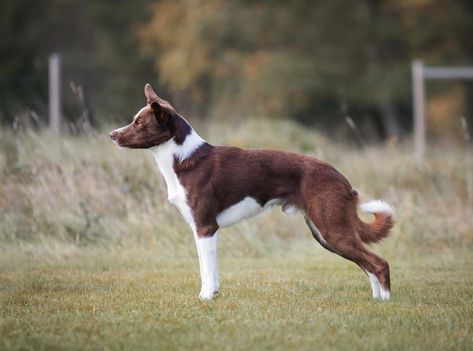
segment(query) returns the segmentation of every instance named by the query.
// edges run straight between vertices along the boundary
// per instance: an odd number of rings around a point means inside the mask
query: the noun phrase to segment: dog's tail
[[[362,212],[374,214],[375,220],[371,223],[366,223],[361,220],[361,230],[359,231],[359,235],[362,241],[366,243],[375,243],[389,236],[390,230],[394,224],[393,216],[394,214],[394,208],[387,203],[381,200],[374,200],[361,204],[359,207]]]

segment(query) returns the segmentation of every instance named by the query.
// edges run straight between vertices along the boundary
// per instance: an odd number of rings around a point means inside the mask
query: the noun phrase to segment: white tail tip
[[[384,201],[380,200],[373,200],[368,202],[364,203],[359,206],[362,212],[374,214],[379,213],[386,213],[392,215],[394,215],[395,211],[393,207]]]

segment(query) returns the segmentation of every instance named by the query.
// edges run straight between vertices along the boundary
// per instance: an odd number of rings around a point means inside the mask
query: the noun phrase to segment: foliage
[[[467,1],[444,2],[440,1],[410,1],[398,2],[387,0],[345,1],[292,1],[250,2],[243,0],[229,2],[222,0],[194,1],[174,1],[162,0],[155,6],[151,20],[141,31],[143,44],[157,57],[157,67],[162,79],[176,91],[191,91],[196,103],[215,102],[216,114],[225,117],[233,113],[241,116],[255,112],[271,116],[295,116],[305,121],[317,122],[326,126],[334,121],[338,124],[347,115],[353,116],[356,121],[379,117],[385,133],[395,134],[399,132],[400,125],[408,123],[397,116],[409,103],[410,80],[409,75],[410,61],[414,55],[425,56],[430,61],[456,64],[472,59],[466,34],[471,28],[471,9]],[[440,13],[451,8],[448,17]],[[423,15],[429,13],[428,19]]]
[[[50,0],[39,2],[8,0],[3,2],[2,11],[0,15],[0,78],[0,123],[10,125],[16,116],[30,110],[35,111],[38,116],[47,116],[48,81],[47,70],[48,56],[53,52],[59,52],[62,58],[63,76],[64,114],[68,120],[77,120],[81,109],[88,108],[96,112],[96,125],[105,120],[126,119],[142,99],[142,88],[147,80],[152,80],[153,76],[151,61],[140,53],[135,30],[139,23],[145,21],[148,15],[147,8],[148,0],[129,1],[90,1],[80,2],[69,0]],[[71,83],[82,86],[86,99],[84,107],[71,90]]]
[[[47,77],[44,63],[38,56],[41,39],[42,22],[40,18],[44,17],[44,11],[39,2],[33,2],[24,0],[2,2],[2,10],[0,14],[0,66],[0,122],[11,122],[13,114],[26,106],[33,108],[40,108],[45,98],[45,81]]]
[[[75,122],[85,109],[95,125],[114,120],[125,121],[142,102],[142,88],[146,82],[159,82],[158,91],[178,104],[186,115],[223,118],[262,115],[273,117],[287,116],[328,129],[339,126],[348,115],[363,129],[382,135],[398,135],[410,126],[410,61],[416,56],[431,64],[471,64],[473,55],[470,39],[473,23],[473,9],[470,0],[407,0],[403,1],[381,0],[342,1],[338,0],[253,2],[245,0],[175,0],[99,1],[45,0],[40,3],[21,0],[4,0],[0,20],[0,124],[9,125],[26,111],[36,116],[47,116],[47,57],[54,51],[60,52],[63,59],[64,114],[68,122]],[[70,88],[74,85],[83,87],[84,99],[79,101]],[[465,99],[472,101],[473,88],[469,87]],[[465,116],[469,120],[473,114],[466,110]]]

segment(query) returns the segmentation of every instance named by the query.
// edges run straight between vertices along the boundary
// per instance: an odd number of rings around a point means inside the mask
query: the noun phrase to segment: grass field
[[[35,258],[3,257],[0,280],[2,312],[0,349],[259,349],[326,349],[453,350],[470,349],[473,342],[472,272],[471,265],[473,255],[468,254],[457,260],[453,256],[405,261],[392,259],[394,297],[390,302],[373,302],[370,298],[370,290],[367,279],[355,266],[315,248],[312,258],[301,258],[293,253],[277,258],[245,259],[220,259],[224,287],[219,296],[211,302],[201,302],[196,298],[199,290],[195,259],[161,262],[151,255],[129,256],[100,255],[77,253],[64,258],[45,261]]]
[[[361,150],[330,142],[322,136],[289,122],[254,120],[231,125],[213,123],[196,128],[207,138],[216,143],[302,151],[330,162],[349,178],[364,200],[379,196],[397,207],[397,223],[391,238],[372,248],[391,264],[393,299],[388,302],[371,301],[368,279],[355,265],[323,250],[311,237],[301,218],[284,216],[279,210],[221,231],[219,239],[219,258],[222,286],[219,296],[211,302],[198,301],[199,284],[197,259],[191,234],[173,207],[165,202],[165,188],[149,154],[139,151],[117,150],[103,134],[61,138],[44,133],[0,131],[0,350],[61,349],[395,349],[467,350],[473,345],[473,158],[470,150],[430,148],[424,166],[416,166],[408,145],[391,143]]]

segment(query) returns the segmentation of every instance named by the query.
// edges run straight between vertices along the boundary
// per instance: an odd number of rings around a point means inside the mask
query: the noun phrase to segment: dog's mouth
[[[114,130],[109,133],[110,137],[113,142],[117,147],[121,148],[125,147],[124,142],[124,138],[123,134]]]
[[[124,148],[124,146],[120,145],[117,141],[112,139],[113,143],[119,148]]]

